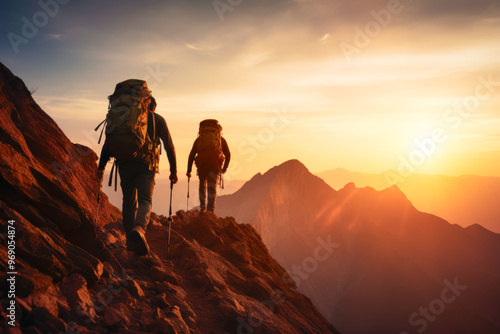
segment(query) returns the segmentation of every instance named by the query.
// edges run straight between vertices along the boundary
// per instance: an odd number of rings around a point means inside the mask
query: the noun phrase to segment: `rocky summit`
[[[257,232],[249,225],[238,224],[233,218],[219,218],[212,214],[201,214],[197,211],[179,211],[173,218],[170,250],[167,254],[168,218],[154,214],[146,235],[152,249],[149,256],[140,257],[126,250],[120,210],[109,204],[106,196],[101,193],[98,211],[96,206],[99,186],[95,177],[97,154],[88,148],[71,142],[54,122],[36,103],[22,81],[0,63],[0,206],[1,226],[0,261],[1,272],[0,283],[0,330],[6,333],[249,333],[337,333],[306,297],[297,291],[294,283],[283,268],[271,257]]]

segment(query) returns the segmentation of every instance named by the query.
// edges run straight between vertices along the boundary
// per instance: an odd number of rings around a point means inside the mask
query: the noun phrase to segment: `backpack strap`
[[[108,186],[112,187],[113,173],[115,177],[115,191],[117,191],[117,182],[118,170],[118,166],[116,163],[116,159],[115,157],[112,167],[108,184]]]
[[[153,145],[155,146],[154,149],[155,150],[156,150],[156,146],[159,146],[159,155],[160,157],[162,152],[161,149],[161,144],[159,136],[156,136],[156,129],[154,113],[153,114],[153,122],[154,132]],[[158,159],[159,160],[159,156]],[[159,163],[159,161],[157,162]]]
[[[153,125],[153,135],[152,142],[155,143],[157,139],[156,136],[156,132],[155,117],[153,111],[151,114],[153,122],[152,121]]]
[[[155,123],[154,114],[153,115],[153,119],[154,133],[154,137],[153,142],[155,146],[156,144],[155,148],[156,150],[156,146],[159,146],[159,155],[160,157],[162,152],[161,149],[162,145],[161,147],[160,137],[158,136],[156,136],[156,127]]]
[[[159,158],[161,155],[161,145],[159,136],[156,135],[156,124],[154,112],[152,112],[151,115],[152,119],[153,133],[153,138],[150,138],[152,143],[152,148],[151,153],[152,155],[150,159],[151,159],[151,164],[153,164],[153,170],[157,171],[159,163]],[[157,158],[156,154],[156,150],[158,145],[159,147],[159,154]]]
[[[98,129],[103,125],[104,125],[102,128],[101,132],[99,137],[98,144],[100,144],[104,130],[106,127],[107,119],[105,119],[93,130],[97,132]]]
[[[115,172],[115,193],[117,190],[117,184],[118,180],[117,182],[118,174],[118,165],[116,163],[116,158],[115,160],[116,169]]]

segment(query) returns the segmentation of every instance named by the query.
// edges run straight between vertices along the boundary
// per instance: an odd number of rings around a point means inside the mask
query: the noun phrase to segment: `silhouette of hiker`
[[[200,181],[199,188],[200,209],[202,213],[206,210],[214,212],[215,208],[216,194],[216,187],[218,180],[219,174],[224,174],[228,167],[231,155],[226,141],[221,135],[222,129],[217,120],[210,119],[200,122],[200,126],[198,136],[194,143],[189,156],[187,174],[189,179],[191,177],[192,165],[194,161],[197,168],[197,172]],[[208,204],[205,202],[207,196]]]
[[[150,220],[150,216],[152,205],[152,198],[155,181],[155,175],[158,171],[158,167],[160,156],[159,139],[161,139],[166,150],[170,166],[170,180],[174,185],[177,181],[176,152],[165,119],[160,115],[155,113],[156,107],[156,100],[152,97],[148,109],[147,134],[152,140],[152,149],[139,154],[131,159],[123,160],[117,160],[117,167],[120,174],[123,197],[123,204],[122,208],[124,229],[127,237],[127,249],[141,256],[149,254],[149,246],[145,237],[145,231]],[[97,176],[101,181],[105,167],[112,155],[107,144],[108,139],[107,137],[102,149],[98,169]]]

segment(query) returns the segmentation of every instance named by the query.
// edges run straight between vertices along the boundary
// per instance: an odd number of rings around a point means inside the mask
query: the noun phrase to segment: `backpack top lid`
[[[207,119],[200,122],[200,132],[204,130],[213,129],[217,129],[219,132],[222,131],[222,127],[217,120],[213,119]]]
[[[114,93],[110,97],[114,97],[120,95],[129,95],[139,97],[151,96],[151,90],[149,90],[147,82],[143,80],[135,79],[129,79],[118,83],[117,82]]]

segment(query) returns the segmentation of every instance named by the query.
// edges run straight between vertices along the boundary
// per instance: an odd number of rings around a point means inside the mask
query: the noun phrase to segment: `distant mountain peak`
[[[266,172],[260,178],[258,173],[248,184],[254,184],[254,186],[263,186],[268,189],[275,188],[275,190],[292,187],[310,190],[322,193],[326,192],[329,193],[335,193],[335,191],[320,178],[311,173],[303,163],[296,159],[292,159],[285,162],[270,169]],[[259,180],[259,182],[252,183],[252,180]]]
[[[304,164],[297,159],[291,159],[287,161],[286,161],[279,165],[280,166],[284,167],[287,166],[293,166],[305,168],[307,169]]]
[[[310,173],[307,167],[301,162],[297,159],[292,159],[272,168],[267,172],[264,174],[266,174],[270,173],[274,171],[278,171],[283,172],[283,171],[294,172],[305,172]]]
[[[338,200],[342,199],[340,198],[347,199],[352,198],[354,195],[360,198],[363,202],[368,203],[376,199],[377,198],[385,203],[390,206],[396,207],[397,206],[404,206],[408,205],[413,206],[404,193],[395,185],[392,186],[380,191],[378,191],[372,187],[367,186],[365,187],[357,187],[354,182],[348,182],[343,188],[338,191],[339,196]]]
[[[391,185],[391,186],[381,191],[384,192],[391,192],[397,194],[399,194],[406,197],[406,196],[400,188],[396,185]]]
[[[350,182],[346,184],[341,190],[342,191],[349,191],[349,192],[356,189],[356,186],[354,182]]]

